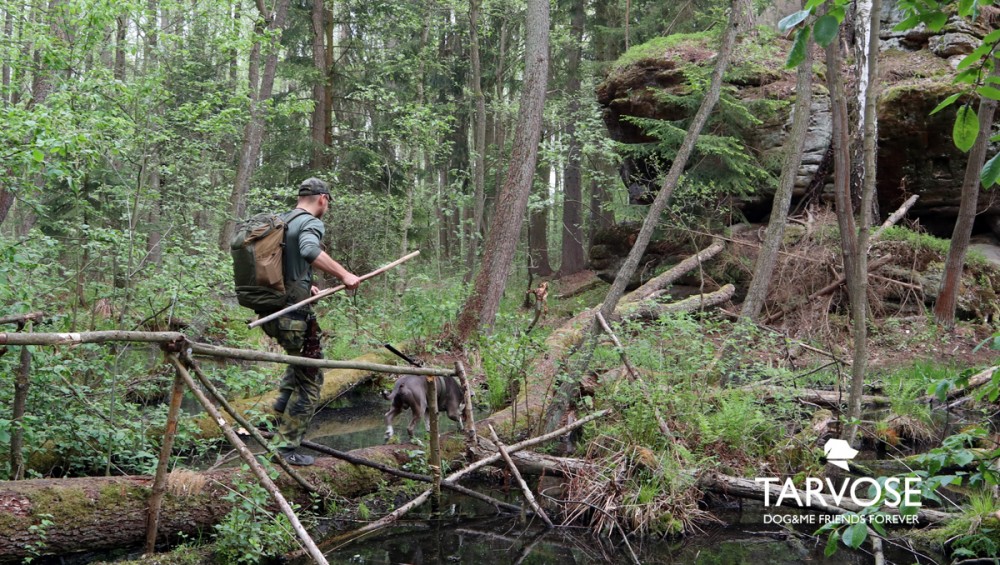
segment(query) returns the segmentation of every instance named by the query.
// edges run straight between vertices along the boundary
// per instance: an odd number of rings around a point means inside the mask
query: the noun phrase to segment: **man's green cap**
[[[300,197],[305,196],[326,194],[325,195],[331,196],[328,184],[320,179],[312,177],[305,180],[300,184],[298,194]]]

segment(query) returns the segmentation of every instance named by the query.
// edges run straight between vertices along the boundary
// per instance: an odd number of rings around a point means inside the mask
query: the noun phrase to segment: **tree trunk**
[[[145,538],[145,522],[152,477],[132,476],[128,477],[99,477],[72,479],[42,479],[0,483],[0,506],[4,511],[0,526],[0,563],[20,562],[35,549],[44,555],[63,555],[75,552],[107,550],[141,545]],[[234,481],[253,480],[236,466],[202,473],[175,471],[170,474],[160,513],[158,540],[175,541],[180,533],[196,536],[221,520],[232,506],[224,497],[233,487]],[[340,497],[356,497],[373,492],[383,487],[388,477],[370,468],[357,466],[337,459],[318,457],[314,466],[301,469],[300,473],[307,481]],[[409,460],[406,446],[377,446],[353,451],[353,455],[395,467]],[[276,481],[280,489],[305,509],[311,505],[310,496],[283,472]],[[460,437],[442,444],[449,459],[459,456],[463,447]],[[44,517],[53,524],[46,528],[35,528]]]
[[[116,21],[117,21],[115,50],[115,59],[113,73],[114,79],[118,81],[124,81],[125,77],[125,53],[126,39],[128,27],[128,13],[117,16]]]
[[[605,204],[610,201],[610,196],[605,187],[604,181],[594,177],[591,181],[589,207],[588,238],[588,246],[592,246],[595,241],[597,233],[614,225],[614,215],[612,211],[605,209]]]
[[[312,13],[312,27],[313,37],[312,48],[313,62],[316,72],[315,81],[313,85],[313,109],[311,129],[312,139],[312,148],[311,169],[320,170],[326,167],[325,153],[325,145],[327,127],[326,120],[328,113],[326,107],[327,68],[325,38],[326,30],[324,20],[325,11],[324,0],[313,0]]]
[[[940,290],[934,308],[935,319],[939,325],[949,328],[954,327],[957,299],[965,258],[969,245],[978,204],[978,197],[980,190],[980,173],[983,167],[989,144],[997,101],[981,96],[978,113],[980,128],[977,138],[970,152],[961,191],[960,205],[947,256]],[[994,58],[994,68],[990,77],[1000,77],[1000,59]]]
[[[5,58],[2,67],[2,99],[1,101],[5,107],[11,100],[13,95],[10,93],[11,79],[11,71],[10,58]],[[13,46],[13,11],[9,8],[4,11],[4,35],[5,41]],[[3,219],[0,219],[1,224]]]
[[[15,390],[12,409],[10,447],[10,475],[13,480],[20,480],[24,478],[25,468],[23,453],[23,430],[22,423],[26,410],[26,405],[30,382],[31,353],[28,346],[22,346],[20,354],[20,366],[13,385]],[[25,330],[30,331],[32,322],[28,322]]]
[[[566,96],[569,100],[568,109],[569,118],[565,131],[568,142],[567,163],[564,172],[564,180],[561,257],[559,272],[559,276],[567,276],[581,271],[586,267],[583,244],[582,213],[582,186],[581,163],[582,144],[576,133],[576,122],[579,111],[580,83],[580,66],[585,18],[585,6],[583,0],[575,0],[572,7],[571,18],[571,43],[568,54]]]
[[[786,142],[786,148],[779,185],[775,195],[764,241],[758,256],[753,277],[741,310],[741,318],[748,320],[757,320],[767,296],[774,268],[783,237],[796,176],[802,156],[806,134],[810,119],[812,79],[812,49],[806,49],[806,55],[797,72],[796,91],[797,95],[792,118],[792,127]]]
[[[269,14],[263,0],[257,0],[257,6],[263,20],[269,22],[267,30],[272,39],[259,88],[257,83],[264,30],[258,27],[256,40],[251,50],[249,79],[251,98],[249,108],[249,119],[244,129],[244,137],[232,192],[230,198],[230,217],[225,220],[218,244],[221,250],[227,250],[235,228],[235,220],[246,215],[246,199],[252,175],[256,167],[264,135],[266,102],[271,96],[276,72],[280,33],[283,28],[288,8],[289,0],[278,0],[273,14]]]
[[[474,195],[472,220],[466,253],[466,282],[470,281],[475,270],[475,262],[482,230],[485,201],[485,181],[486,121],[485,98],[482,88],[481,65],[478,26],[481,4],[481,0],[471,0],[469,10],[470,32],[470,53],[472,69],[471,80],[475,106],[473,122],[473,189]]]
[[[457,325],[457,337],[464,342],[479,329],[492,327],[511,268],[535,171],[548,71],[549,2],[542,0],[528,0],[526,12],[525,77],[511,159],[506,178],[498,198],[486,243],[483,258],[472,293],[463,306]]]
[[[856,260],[851,276],[854,280],[854,292],[850,294],[854,339],[854,350],[848,412],[848,423],[844,431],[844,439],[851,444],[855,444],[861,413],[864,379],[867,367],[868,251],[876,178],[878,73],[878,65],[881,0],[872,0],[870,5],[869,26],[865,40],[867,48],[866,74],[867,86],[863,108],[863,139],[862,146],[863,170],[859,227],[859,232],[856,241]],[[849,278],[848,283],[849,292],[852,285]]]
[[[149,156],[145,167],[147,172],[147,187],[150,198],[150,209],[147,216],[148,237],[147,242],[147,256],[150,263],[157,266],[162,265],[162,248],[161,205],[162,201],[161,188],[159,143],[153,140],[149,149]],[[158,40],[160,20],[158,16],[158,0],[147,0],[147,27],[145,51],[146,76],[158,72]],[[160,108],[154,107],[149,110],[153,118],[152,128],[159,128]]]
[[[528,243],[528,272],[533,275],[544,277],[554,274],[549,259],[548,231],[549,209],[549,181],[552,169],[551,164],[545,163],[537,167],[539,173],[533,183],[533,191],[539,201],[535,207],[529,210]]]

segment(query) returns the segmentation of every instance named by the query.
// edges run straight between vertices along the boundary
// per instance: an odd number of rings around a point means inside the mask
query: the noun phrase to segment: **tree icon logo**
[[[825,444],[823,449],[828,462],[845,470],[849,470],[848,462],[854,458],[859,452],[851,447],[849,443],[841,439],[829,439]]]

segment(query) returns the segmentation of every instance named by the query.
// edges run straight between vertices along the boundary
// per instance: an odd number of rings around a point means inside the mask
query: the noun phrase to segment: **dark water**
[[[326,549],[329,563],[386,564],[533,564],[560,565],[602,563],[633,563],[632,552],[642,564],[682,564],[754,565],[807,563],[828,564],[867,564],[875,561],[865,550],[852,551],[842,545],[832,557],[824,557],[826,539],[811,536],[818,526],[780,526],[765,524],[763,504],[753,501],[725,508],[710,509],[725,524],[706,526],[704,533],[675,539],[638,541],[631,540],[631,552],[616,535],[614,540],[603,540],[580,528],[562,528],[546,531],[536,522],[524,522],[517,517],[498,515],[492,507],[466,497],[445,493],[439,513],[432,515],[428,505],[408,515],[399,525],[336,549]],[[317,415],[310,428],[310,440],[345,451],[382,443],[387,402],[375,393],[354,393]],[[890,563],[917,563],[917,557],[892,546],[886,546],[886,556]],[[523,503],[517,493],[483,490],[494,497],[515,504]],[[409,413],[397,417],[395,428],[404,438]],[[441,425],[443,431],[455,430],[455,424],[442,416]],[[426,439],[422,424],[417,424],[418,436]],[[934,563],[925,558],[920,563]]]
[[[629,549],[619,540],[601,540],[584,529],[564,528],[546,531],[535,524],[525,524],[514,518],[467,515],[469,502],[453,502],[464,506],[461,515],[447,515],[434,519],[427,513],[412,516],[404,525],[327,552],[329,563],[386,564],[431,564],[478,563],[559,565],[602,563],[633,563]],[[810,563],[825,564],[870,564],[875,559],[865,550],[852,551],[842,545],[832,557],[824,557],[825,539],[809,536],[815,528],[786,530],[779,527],[763,525],[762,508],[758,502],[741,508],[713,512],[727,524],[707,528],[704,533],[681,538],[640,542],[630,539],[636,559],[643,564],[757,565]],[[885,553],[889,563],[914,563],[918,559],[904,551],[888,546]],[[922,558],[920,563],[935,563]]]

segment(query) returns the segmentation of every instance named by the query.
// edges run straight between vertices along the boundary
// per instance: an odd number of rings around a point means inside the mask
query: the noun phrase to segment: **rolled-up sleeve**
[[[299,250],[303,259],[310,264],[318,257],[321,252],[321,242],[325,231],[322,222],[318,219],[310,218],[302,228],[299,237]]]

